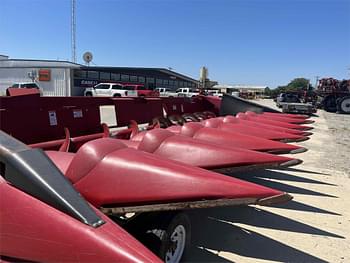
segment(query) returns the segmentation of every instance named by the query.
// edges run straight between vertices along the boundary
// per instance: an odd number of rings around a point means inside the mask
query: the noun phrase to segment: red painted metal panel
[[[273,120],[265,119],[261,118],[261,119],[256,117],[250,116],[244,113],[239,113],[236,115],[239,119],[240,118],[253,121],[259,123],[267,124],[275,126],[280,127],[291,129],[302,130],[307,130],[312,129],[311,127],[294,124],[283,122]]]
[[[287,151],[287,152],[299,149],[303,148],[302,147],[275,141],[265,139],[233,132],[228,132],[211,128],[204,127],[199,123],[193,123],[186,123],[182,128],[180,134],[190,136],[195,139],[201,140],[214,143],[225,147],[229,147],[229,146],[259,151],[280,151],[282,152]]]
[[[288,162],[295,159],[286,157],[252,151],[240,148],[229,147],[220,146],[213,143],[196,140],[187,136],[177,135],[167,130],[161,129],[156,129],[145,132],[143,138],[137,145],[131,145],[131,147],[144,151],[158,155],[162,157],[207,169],[212,169],[230,167],[235,167],[251,165],[257,165],[262,164],[266,165],[271,164],[280,164]],[[126,140],[120,140],[124,142]]]
[[[155,117],[163,116],[162,100],[159,98],[114,98],[110,100],[114,103],[117,118],[118,126],[125,126],[129,124],[130,120],[134,120],[140,123],[147,123],[151,121]]]
[[[244,134],[258,137],[273,140],[282,140],[287,139],[296,141],[305,140],[308,138],[301,135],[292,134],[284,132],[280,132],[260,127],[249,126],[244,123],[243,120],[236,118],[232,116],[231,118],[226,117],[224,118],[214,118],[205,120],[201,122],[205,127],[214,128],[221,129],[219,130],[238,132]]]
[[[262,198],[282,194],[282,192],[215,173],[181,163],[168,160],[156,155],[124,147],[114,139],[105,138],[92,141],[81,147],[66,171],[66,175],[74,184],[77,190],[90,202],[98,207],[105,205],[133,205],[200,200],[220,199],[225,198],[230,199],[247,197]],[[59,156],[68,153],[59,153],[54,157],[50,155],[54,162],[58,163]]]
[[[311,117],[308,115],[293,114],[281,113],[263,112],[265,113],[261,113],[267,116],[284,116],[294,118],[296,118],[307,119]]]
[[[198,96],[199,97],[189,98],[184,97],[186,98],[181,97],[181,98],[172,97],[166,98],[162,98],[163,102],[163,106],[168,116],[171,115],[177,114],[181,115],[181,114],[185,113],[209,110],[217,113],[217,111],[213,105],[207,101],[204,97]]]
[[[95,211],[107,223],[97,228],[90,227],[34,198],[9,185],[0,176],[0,191],[1,195],[0,210],[0,255],[9,257],[38,262],[155,262],[161,262],[157,257],[125,231],[97,210]]]
[[[247,111],[249,112],[246,112],[247,115],[255,117],[260,118],[284,122],[295,124],[310,124],[314,122],[313,120],[309,120],[297,118],[295,118],[284,116],[281,113],[281,116],[272,115],[256,114],[258,113]]]
[[[264,123],[260,123],[255,121],[248,120],[248,116],[247,116],[243,114],[242,115],[238,114],[236,117],[230,116],[226,116],[225,119],[226,122],[229,123],[231,122],[236,123],[236,119],[238,119],[241,123],[250,127],[258,127],[266,129],[273,131],[283,132],[291,134],[306,136],[308,136],[312,134],[312,133],[307,132],[293,129],[283,128],[285,127],[280,127],[273,125]]]

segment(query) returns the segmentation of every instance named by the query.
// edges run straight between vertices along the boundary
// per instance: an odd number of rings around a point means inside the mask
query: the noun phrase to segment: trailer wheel
[[[191,226],[189,217],[184,213],[179,213],[172,218],[164,234],[161,238],[161,244],[159,252],[159,255],[165,263],[177,263],[181,261],[179,260],[184,260],[189,249],[191,240]]]
[[[325,111],[326,110],[328,112],[335,112],[337,111],[337,107],[336,100],[335,96],[329,95],[330,96],[326,96],[323,101],[323,106]]]
[[[343,113],[350,114],[350,96],[347,96],[339,100],[338,105],[337,103],[338,109],[341,113]]]

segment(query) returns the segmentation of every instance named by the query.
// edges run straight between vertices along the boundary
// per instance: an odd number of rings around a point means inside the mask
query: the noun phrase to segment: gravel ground
[[[313,163],[310,163],[312,157],[305,160],[310,165],[324,169],[333,170],[345,173],[346,175],[350,176],[350,115],[330,113],[323,110],[319,110],[314,118],[316,123],[312,131],[318,136],[311,136],[311,140],[304,143],[311,151],[309,152],[319,154],[319,158],[315,159]],[[272,100],[261,100],[257,102],[276,109],[278,109]]]
[[[283,170],[266,170],[235,174],[239,178],[288,192],[293,195],[294,199],[286,204],[272,207],[251,206],[245,207],[232,207],[198,210],[191,214],[194,228],[192,240],[193,245],[188,260],[194,262],[345,262],[350,262],[350,163],[349,159],[350,147],[350,134],[349,129],[350,115],[341,115],[319,111],[317,116],[311,117],[316,122],[310,125],[314,127],[313,134],[309,140],[298,144],[310,149],[304,153],[293,155],[293,157],[302,159],[304,163],[295,167]],[[273,100],[262,100],[257,102],[265,105],[274,106]]]
[[[326,144],[330,143],[329,147],[324,147],[330,149],[325,154],[324,159],[325,161],[322,165],[327,168],[339,170],[345,172],[350,177],[350,115],[343,115],[325,112],[326,111],[320,111],[320,115],[325,119],[327,127],[327,132],[330,137],[330,141],[324,143]]]

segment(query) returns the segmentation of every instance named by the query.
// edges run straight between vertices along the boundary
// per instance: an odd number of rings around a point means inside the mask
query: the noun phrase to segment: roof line
[[[88,66],[82,65],[82,69],[85,70],[89,69],[89,68],[93,70],[94,69],[102,68],[121,69],[135,69],[152,70],[156,70],[175,76],[187,79],[194,82],[195,82],[199,81],[191,77],[184,75],[180,73],[175,72],[165,68],[149,67],[136,67],[118,66]]]
[[[14,59],[11,58],[4,60],[1,61],[21,61],[38,62],[60,62],[67,63],[79,66],[84,66],[81,64],[76,63],[66,60],[55,60],[39,59]]]

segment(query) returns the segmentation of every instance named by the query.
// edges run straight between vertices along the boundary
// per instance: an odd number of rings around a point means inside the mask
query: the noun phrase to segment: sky
[[[77,63],[83,63],[82,55],[86,50],[93,53],[93,63],[98,66],[165,67],[198,79],[200,67],[205,66],[209,68],[209,78],[223,84],[239,84],[266,85],[272,88],[286,84],[295,77],[306,77],[314,84],[316,76],[325,77],[350,78],[350,0],[166,0],[76,0],[76,29]],[[7,55],[11,58],[71,60],[71,35],[70,30],[71,0],[0,0],[0,54]]]

